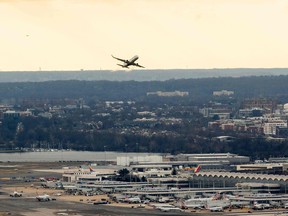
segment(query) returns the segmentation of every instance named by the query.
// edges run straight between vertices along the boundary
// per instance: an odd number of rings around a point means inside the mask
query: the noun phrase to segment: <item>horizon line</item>
[[[234,68],[184,68],[164,69],[138,69],[132,70],[134,69],[129,70],[125,70],[121,69],[117,70],[107,69],[86,69],[88,70],[83,69],[73,70],[66,69],[60,70],[62,69],[48,70],[4,70],[0,70],[0,73],[8,73],[13,72],[11,73],[18,72],[33,72],[37,73],[48,72],[96,72],[94,71],[99,72],[127,72],[127,73],[135,71],[162,71],[181,70],[227,70],[238,70],[243,69],[248,70],[263,69],[265,70],[274,69],[278,70],[283,69],[288,69],[288,67],[242,67],[236,67]]]

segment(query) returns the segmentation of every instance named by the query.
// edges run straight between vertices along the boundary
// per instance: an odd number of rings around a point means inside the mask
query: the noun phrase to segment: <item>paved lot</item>
[[[71,164],[56,163],[2,163],[0,169],[0,216],[5,215],[6,212],[14,216],[31,216],[35,215],[39,216],[56,215],[72,215],[76,216],[105,215],[117,216],[136,215],[184,215],[191,215],[191,213],[182,213],[160,212],[159,210],[143,209],[139,209],[101,205],[95,205],[84,203],[59,200],[48,202],[39,202],[32,198],[23,197],[19,198],[10,198],[8,194],[14,190],[18,190],[19,188],[24,186],[28,188],[32,183],[36,185],[40,184],[40,182],[35,183],[33,182],[25,182],[25,179],[33,177],[37,178],[45,176],[61,176],[61,174],[54,173],[51,168],[58,169],[64,166],[71,166]],[[47,172],[37,172],[36,169],[48,169]],[[5,178],[10,178],[15,176],[17,180],[8,180]],[[9,192],[5,191],[4,188],[10,187],[11,191]],[[73,165],[78,165],[80,164],[74,163]],[[52,172],[49,172],[50,168]]]
[[[0,211],[4,212],[8,212],[14,216],[31,216],[35,215],[39,216],[60,215],[77,215],[82,216],[109,215],[113,216],[140,215],[175,215],[196,215],[198,214],[185,213],[181,213],[161,212],[157,210],[140,209],[124,208],[111,206],[99,205],[86,204],[71,202],[54,201],[46,202],[39,202],[32,198],[11,198],[6,195],[0,195]]]
[[[227,215],[232,216],[239,215],[262,215],[273,216],[277,215],[286,216],[285,210],[273,210],[265,212],[266,211],[253,211],[253,213],[247,213],[247,211],[241,213],[237,212],[212,213],[207,211],[203,211],[199,213],[194,213],[190,212],[184,213],[160,212],[159,210],[113,206],[109,205],[95,205],[79,202],[79,197],[77,202],[69,200],[68,201],[58,197],[56,201],[46,202],[38,202],[35,198],[37,190],[40,195],[44,193],[41,188],[36,188],[41,184],[39,181],[33,182],[33,180],[25,183],[26,179],[37,178],[47,176],[61,177],[61,174],[53,172],[54,169],[60,169],[64,166],[69,166],[73,165],[77,166],[82,163],[66,163],[52,162],[50,163],[1,163],[0,170],[0,216],[5,216],[9,215],[14,216],[49,216],[62,215],[85,216],[104,216],[108,215],[113,216],[130,216],[135,215],[143,216],[149,215],[153,216],[158,215],[188,215],[192,216]],[[19,198],[10,198],[9,193],[24,187],[29,188],[35,192],[26,196]],[[45,169],[45,172],[39,172],[38,169]],[[18,178],[13,180],[7,180],[12,177]],[[36,187],[31,188],[31,184],[34,184]],[[6,191],[8,187],[10,191]],[[87,197],[83,197],[84,200]]]

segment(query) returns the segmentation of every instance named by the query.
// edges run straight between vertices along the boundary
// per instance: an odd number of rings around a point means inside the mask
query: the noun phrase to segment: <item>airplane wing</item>
[[[133,65],[138,67],[145,68],[145,67],[140,65],[137,63],[133,64]]]
[[[129,68],[129,67],[124,65],[118,64],[117,65],[122,67],[125,68]]]
[[[111,54],[112,57],[118,60],[126,63],[128,61],[126,60],[115,57],[112,55]]]

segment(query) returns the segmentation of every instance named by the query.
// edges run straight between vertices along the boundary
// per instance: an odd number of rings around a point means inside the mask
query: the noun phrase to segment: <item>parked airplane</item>
[[[200,209],[204,209],[205,208],[205,204],[203,202],[202,204],[200,203],[198,204],[191,204],[185,205],[181,208],[187,208]]]
[[[174,198],[168,197],[160,197],[158,200],[159,203],[165,203],[174,201]]]
[[[162,206],[164,207],[159,207],[158,209],[163,212],[183,212],[184,210],[177,207],[172,207],[174,206],[170,207]]]
[[[95,172],[91,166],[89,166],[90,173]]]
[[[127,198],[125,201],[129,203],[141,203],[141,199],[138,197],[129,197],[131,198]]]
[[[135,66],[139,67],[144,68],[144,66],[142,66],[137,63],[134,62],[139,58],[137,55],[136,55],[129,60],[122,59],[115,57],[112,55],[112,57],[118,60],[123,62],[122,66],[121,64],[116,64],[118,65],[125,68],[129,68],[129,66]]]
[[[22,197],[22,193],[20,193],[16,191],[15,191],[9,195],[11,196],[9,197]]]
[[[212,201],[214,198],[212,197],[208,197],[210,198],[192,198],[185,201],[183,201],[182,206],[186,208],[186,207],[189,208],[202,208],[206,206],[204,205],[206,205],[208,201]]]
[[[199,172],[201,170],[201,166],[199,165],[196,167],[188,167],[184,168],[184,171],[193,171],[195,173]]]
[[[216,206],[212,207],[208,207],[206,208],[212,212],[223,212],[223,207],[219,206]]]
[[[270,204],[266,203],[259,203],[255,201],[253,205],[253,209],[259,210],[264,209],[269,209],[271,207]]]

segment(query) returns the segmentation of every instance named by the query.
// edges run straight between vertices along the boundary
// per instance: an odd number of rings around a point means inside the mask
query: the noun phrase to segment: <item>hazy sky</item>
[[[288,67],[288,0],[100,0],[0,0],[0,70],[41,70],[121,69],[116,65],[117,61],[111,57],[111,53],[117,57],[130,59],[135,54],[139,55],[138,63],[149,69],[196,68],[283,67]]]

